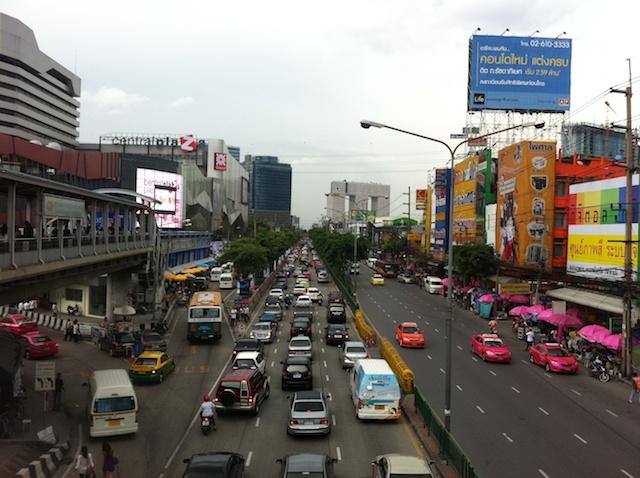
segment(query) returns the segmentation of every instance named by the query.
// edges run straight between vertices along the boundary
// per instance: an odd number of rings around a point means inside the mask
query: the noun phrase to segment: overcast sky
[[[106,132],[193,133],[200,137],[220,138],[241,148],[241,154],[276,155],[293,165],[292,213],[301,216],[305,228],[322,216],[330,180],[372,181],[391,184],[392,213],[401,213],[406,187],[424,187],[428,171],[447,162],[443,148],[389,131],[359,128],[359,120],[365,118],[444,139],[461,130],[466,120],[468,38],[480,26],[482,34],[500,34],[508,27],[511,35],[526,36],[540,29],[538,36],[554,37],[565,30],[573,40],[572,109],[586,104],[604,90],[627,79],[627,57],[632,59],[636,72],[640,72],[637,26],[640,4],[630,0],[610,6],[601,1],[546,0],[334,1],[174,1],[0,0],[1,11],[16,17],[35,31],[40,49],[82,77],[81,141],[93,141]],[[606,119],[603,98],[571,119],[601,123]],[[610,94],[610,122],[624,117],[624,97]]]

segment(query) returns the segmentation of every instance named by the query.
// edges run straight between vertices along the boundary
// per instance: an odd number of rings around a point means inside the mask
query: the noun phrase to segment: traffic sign
[[[467,138],[467,134],[462,133],[460,134],[450,134],[450,139],[465,139]]]
[[[44,362],[36,361],[35,380],[35,391],[53,391],[55,387],[55,362],[51,361]]]

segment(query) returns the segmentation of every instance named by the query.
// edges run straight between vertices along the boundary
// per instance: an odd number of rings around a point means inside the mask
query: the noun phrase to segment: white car
[[[307,289],[307,294],[312,302],[315,303],[322,304],[323,300],[323,296],[319,289],[314,287],[311,287]]]
[[[303,336],[296,336],[291,339],[289,343],[288,350],[288,356],[301,356],[308,357],[310,360],[312,357],[312,343],[309,337]]]
[[[431,478],[433,475],[429,465],[434,463],[432,462],[427,463],[423,458],[392,453],[394,454],[379,455],[372,463],[373,467],[373,478],[389,478],[394,477],[409,476],[417,478]]]
[[[313,303],[309,295],[299,295],[297,299],[295,305],[296,308],[301,307],[311,307]]]
[[[300,296],[306,293],[307,288],[299,285],[296,285],[293,289],[293,294],[296,296]]]
[[[266,362],[263,352],[248,351],[244,351],[238,353],[235,358],[232,365],[232,369],[256,369],[264,374],[266,367]]]
[[[285,295],[284,297],[284,292],[282,289],[274,288],[275,289],[271,289],[269,293],[269,296],[274,296],[278,298],[281,302],[284,301]]]
[[[424,289],[430,294],[438,294],[442,289],[444,287],[441,279],[437,277],[433,276],[428,276],[423,279]]]
[[[269,322],[258,322],[252,326],[249,335],[250,338],[254,338],[262,342],[269,343],[273,342],[274,335],[272,327]]]

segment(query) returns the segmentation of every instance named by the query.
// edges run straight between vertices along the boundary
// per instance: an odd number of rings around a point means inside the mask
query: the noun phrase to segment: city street
[[[640,435],[637,430],[640,419],[640,406],[627,403],[629,385],[622,382],[602,383],[590,377],[583,366],[577,376],[546,374],[544,369],[530,364],[522,342],[516,340],[511,331],[511,320],[499,323],[499,332],[513,353],[512,364],[487,364],[470,353],[471,334],[487,331],[487,322],[470,312],[456,308],[453,327],[452,432],[481,476],[569,477],[574,476],[640,477]],[[380,333],[392,340],[416,375],[417,384],[434,410],[442,417],[444,403],[445,343],[444,339],[445,319],[448,314],[448,302],[441,296],[430,295],[415,285],[400,284],[396,279],[386,279],[384,286],[371,286],[369,280],[373,271],[363,266],[358,281],[358,298],[361,306]],[[394,328],[403,321],[415,321],[423,328],[427,342],[425,350],[400,349],[394,339]]]

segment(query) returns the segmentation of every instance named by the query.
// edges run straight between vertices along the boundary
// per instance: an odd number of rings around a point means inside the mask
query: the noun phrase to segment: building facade
[[[16,137],[45,144],[56,143],[62,148],[74,148],[78,145],[79,109],[79,102],[76,98],[80,96],[81,85],[79,77],[45,54],[40,50],[33,31],[17,19],[0,13],[0,132]]]
[[[370,217],[389,216],[390,212],[389,202],[390,192],[390,186],[377,183],[368,183],[341,181],[332,181],[330,191],[326,196],[326,215],[328,220],[334,223],[347,224],[358,224],[367,221]]]
[[[256,156],[246,155],[243,165],[249,174],[250,182],[249,204],[251,212],[256,221],[261,221],[280,226],[291,226],[291,205],[292,173],[291,164],[280,163],[278,158],[274,156]]]

